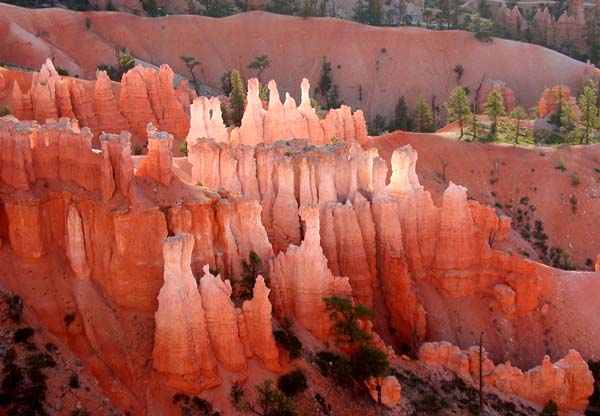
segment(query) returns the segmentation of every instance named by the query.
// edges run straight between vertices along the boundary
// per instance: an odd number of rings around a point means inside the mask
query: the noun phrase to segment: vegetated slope
[[[397,131],[393,133],[371,138],[370,145],[378,148],[381,156],[389,162],[393,150],[406,144],[411,144],[418,152],[417,172],[426,189],[432,192],[434,199],[440,200],[443,191],[450,181],[465,186],[470,196],[481,202],[494,205],[513,218],[513,226],[522,234],[529,219],[531,236],[527,239],[533,248],[538,240],[534,235],[536,219],[542,221],[543,231],[548,237],[548,257],[552,246],[556,246],[571,254],[573,263],[580,268],[590,270],[592,266],[586,263],[587,259],[595,260],[600,251],[600,238],[594,230],[600,217],[600,146],[575,146],[563,148],[537,147],[521,147],[464,142],[434,134],[422,134]],[[567,169],[563,171],[557,168],[562,157]],[[447,163],[445,182],[443,177],[444,163]],[[535,257],[531,249],[526,252]]]
[[[84,78],[93,78],[97,65],[115,62],[115,48],[128,47],[136,58],[155,64],[168,63],[180,74],[187,74],[181,55],[193,56],[202,61],[202,70],[196,70],[202,80],[211,86],[219,86],[222,74],[233,68],[241,69],[246,79],[257,74],[246,66],[259,54],[268,54],[272,64],[263,75],[264,80],[276,77],[282,90],[299,97],[298,85],[301,78],[307,76],[315,87],[321,73],[323,56],[332,62],[334,82],[339,85],[342,100],[354,107],[363,108],[372,118],[376,113],[390,116],[399,95],[405,95],[411,107],[420,96],[436,97],[436,105],[441,106],[448,94],[457,84],[454,67],[460,64],[465,69],[461,84],[475,90],[483,78],[503,80],[512,88],[521,104],[527,107],[533,105],[545,87],[563,82],[578,91],[587,65],[543,47],[495,38],[491,43],[480,42],[471,33],[459,31],[433,31],[417,28],[390,28],[372,27],[333,18],[301,18],[254,12],[218,19],[196,16],[171,16],[160,18],[142,18],[134,15],[111,12],[94,12],[80,13],[59,9],[31,10],[0,4],[0,35],[3,39],[0,49],[0,60],[37,69],[48,56],[55,56],[55,63]]]

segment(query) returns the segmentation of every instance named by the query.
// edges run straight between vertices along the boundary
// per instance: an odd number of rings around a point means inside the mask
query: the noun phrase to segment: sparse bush
[[[300,356],[302,348],[302,343],[291,331],[292,321],[288,318],[284,318],[282,325],[283,329],[278,330],[274,331],[274,336],[276,341],[284,347],[288,351],[289,359],[292,360],[297,358]]]
[[[374,319],[374,312],[369,308],[360,304],[354,305],[352,299],[335,296],[324,298],[325,308],[328,313],[331,320],[334,324],[333,331],[336,338],[336,343],[341,344],[354,344],[358,342],[362,342],[367,341],[371,338],[369,334],[362,329],[358,324],[359,320]]]
[[[573,214],[575,214],[577,210],[577,206],[578,200],[576,195],[574,194],[570,196],[569,201],[570,202]]]
[[[79,378],[77,373],[75,372],[73,372],[69,375],[68,386],[74,389],[78,389],[80,386]]]
[[[180,153],[184,155],[184,156],[188,156],[188,147],[187,142],[185,139],[181,144],[179,148]]]
[[[545,404],[541,413],[540,412],[540,416],[558,416],[558,406],[552,399]]]
[[[232,403],[236,408],[240,407],[243,398],[245,393],[243,388],[237,384],[233,384],[231,387],[230,392],[230,398]]]
[[[246,300],[252,299],[253,289],[257,278],[263,267],[262,261],[256,252],[254,250],[250,251],[248,260],[242,260],[241,267],[242,265],[242,279],[239,291],[239,295],[241,299]],[[264,276],[265,284],[269,284],[269,278]]]
[[[28,369],[35,369],[52,368],[56,366],[56,363],[52,357],[48,353],[44,352],[36,352],[28,355],[25,359],[25,363]]]
[[[23,344],[27,342],[32,335],[33,337],[34,331],[31,327],[26,327],[24,328],[20,328],[16,330],[13,336],[13,339],[15,343],[19,343]]]
[[[561,170],[559,171],[563,172],[567,170],[567,165],[565,160],[563,156],[561,156],[559,160],[558,164],[556,167],[556,169]]]
[[[55,69],[59,75],[64,76],[69,76],[69,72],[64,68],[60,66],[56,65],[55,68]]]
[[[85,19],[84,23],[87,30],[89,30],[91,27],[92,26],[92,22],[90,18],[85,18]]]
[[[297,415],[294,403],[292,401],[289,397],[273,386],[273,381],[268,379],[256,386],[257,394],[257,401],[256,406],[250,406],[250,408],[255,414],[265,416],[274,416],[278,415],[293,416]]]
[[[277,387],[284,393],[290,397],[302,392],[307,389],[308,385],[305,377],[301,370],[297,369],[289,373],[280,376],[277,383]]]
[[[7,107],[3,107],[1,108],[0,109],[0,117],[1,117],[12,114],[11,113],[11,110]]]
[[[389,362],[386,353],[378,348],[366,345],[363,345],[352,355],[351,360],[353,375],[357,380],[362,381],[370,377],[381,377],[387,375],[389,372]]]
[[[10,293],[4,295],[4,301],[7,306],[7,310],[6,312],[9,319],[15,323],[19,323],[20,321],[23,307],[23,303],[22,299],[19,295]]]
[[[572,175],[571,178],[571,182],[573,186],[578,186],[580,183],[580,179],[578,175]]]

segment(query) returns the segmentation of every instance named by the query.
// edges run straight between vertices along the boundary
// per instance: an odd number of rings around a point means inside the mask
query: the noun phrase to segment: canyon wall
[[[494,248],[506,238],[511,222],[491,208],[468,199],[464,187],[450,183],[437,207],[416,176],[417,154],[409,145],[394,151],[391,157],[391,176],[386,183],[388,167],[375,149],[364,150],[356,140],[361,123],[346,109],[336,110],[336,137],[351,139],[315,147],[312,141],[323,140],[326,122],[313,123],[315,112],[302,104],[297,108],[306,124],[307,138],[267,143],[264,126],[284,126],[277,105],[265,111],[251,98],[238,138],[247,142],[206,137],[223,131],[218,112],[209,112],[202,131],[188,138],[191,181],[182,182],[173,162],[174,135],[145,124],[148,155],[137,159],[131,156],[131,134],[100,134],[100,150],[92,149],[93,131],[66,118],[41,125],[8,117],[0,118],[0,224],[1,254],[7,270],[36,269],[35,276],[26,281],[8,277],[4,283],[23,294],[43,326],[68,340],[86,359],[125,407],[137,412],[152,404],[147,393],[149,380],[192,393],[222,383],[241,383],[252,375],[248,370],[256,358],[267,371],[278,372],[281,368],[271,331],[272,309],[278,318],[290,317],[319,340],[327,339],[331,327],[321,298],[334,295],[349,296],[378,310],[374,330],[398,351],[414,349],[425,340],[444,338],[469,343],[469,336],[460,333],[463,325],[472,332],[498,318],[508,330],[498,333],[493,353],[527,362],[540,355],[543,345],[510,342],[524,322],[532,334],[544,330],[544,311],[554,307],[541,302],[543,283],[557,278],[553,269]],[[258,277],[252,299],[236,306],[232,299],[232,286],[242,278],[240,263],[254,251],[262,261],[264,274],[272,280],[270,288]],[[598,353],[592,319],[580,339],[556,339],[552,349],[581,348],[588,357]],[[72,310],[84,318],[77,332],[68,328],[60,317]],[[57,295],[35,302],[44,283],[47,275]],[[474,306],[474,314],[457,315],[461,304]],[[569,399],[564,406],[580,406],[584,393],[575,400]],[[445,334],[439,328],[448,318],[452,320]],[[131,83],[139,82],[142,72],[134,71]],[[58,279],[52,267],[62,271],[67,280]],[[390,385],[390,396],[396,396],[397,388]],[[261,137],[265,143],[251,145]]]

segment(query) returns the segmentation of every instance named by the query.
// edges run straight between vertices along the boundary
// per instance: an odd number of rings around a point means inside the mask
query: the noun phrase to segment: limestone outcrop
[[[519,396],[542,405],[551,400],[555,401],[560,409],[584,409],[587,405],[588,399],[594,391],[594,380],[588,365],[576,351],[570,350],[566,357],[553,364],[548,356],[544,357],[541,365],[524,372],[507,362],[496,366],[487,356],[487,351],[482,353],[482,369],[484,386],[493,387],[505,393]],[[419,351],[419,360],[430,367],[444,367],[453,372],[464,381],[470,384],[475,384],[479,382],[479,347],[472,347],[465,351],[447,342],[424,342]]]

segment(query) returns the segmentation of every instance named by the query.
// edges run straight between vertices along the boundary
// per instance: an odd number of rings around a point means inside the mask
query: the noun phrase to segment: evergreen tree
[[[322,66],[322,72],[317,85],[315,88],[315,94],[320,95],[324,98],[325,102],[325,108],[329,109],[339,107],[339,90],[337,84],[334,84],[333,79],[331,74],[332,72],[331,62],[327,61],[324,56]]]
[[[194,68],[201,65],[201,62],[195,58],[190,56],[180,56],[180,59],[185,63],[186,67],[191,75],[194,86],[196,93],[199,93],[199,86],[200,86],[195,75]]]
[[[576,104],[568,100],[562,107],[562,111],[560,116],[561,128],[564,132],[570,133],[578,126],[580,117],[580,113],[579,109]]]
[[[235,126],[240,126],[244,111],[245,107],[245,101],[246,101],[243,83],[239,71],[235,70],[232,70],[230,79],[231,89],[230,97],[231,117],[232,121]]]
[[[269,56],[265,54],[265,55],[256,56],[254,60],[248,65],[248,68],[252,69],[256,69],[258,71],[257,76],[258,80],[261,81],[261,76],[264,71],[265,70],[270,66],[271,62]]]
[[[464,88],[458,87],[453,90],[444,106],[448,113],[448,121],[451,122],[457,121],[460,128],[460,134],[459,141],[464,136],[464,126],[470,115],[470,107],[468,98]]]
[[[525,110],[521,106],[517,106],[511,111],[510,116],[516,121],[515,126],[515,135],[514,142],[517,146],[519,143],[519,138],[521,125],[521,121],[527,117],[527,114]]]
[[[408,131],[409,125],[408,107],[404,96],[401,96],[398,101],[395,107],[394,120],[394,129],[400,129],[398,130]]]
[[[413,122],[416,132],[431,132],[434,130],[433,121],[433,117],[431,109],[427,103],[425,102],[424,98],[420,98],[417,103],[413,115]]]
[[[485,109],[485,113],[492,121],[491,127],[491,131],[492,135],[495,135],[497,128],[497,117],[505,115],[505,107],[503,97],[497,90],[493,90],[488,96],[484,105]]]
[[[582,145],[585,138],[585,144],[590,144],[590,137],[600,126],[600,120],[597,102],[598,102],[598,96],[593,82],[588,82],[579,98],[579,105],[581,112],[581,119],[583,134],[581,137],[581,141]]]

